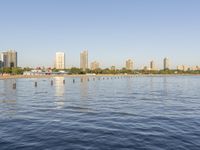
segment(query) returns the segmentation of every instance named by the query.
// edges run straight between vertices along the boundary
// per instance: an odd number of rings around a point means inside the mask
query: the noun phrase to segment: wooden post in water
[[[75,83],[75,79],[73,79],[73,83]]]
[[[35,82],[35,87],[37,87],[37,82]]]
[[[83,78],[81,78],[81,82],[83,82]]]
[[[89,79],[88,77],[88,81],[89,83]]]
[[[53,80],[51,80],[51,86],[53,86]]]
[[[63,80],[63,84],[65,84],[65,80]]]

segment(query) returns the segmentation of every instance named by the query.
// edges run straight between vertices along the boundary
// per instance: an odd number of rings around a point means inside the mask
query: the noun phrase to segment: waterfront
[[[162,76],[158,77],[144,76],[131,78],[124,76],[119,78],[110,76],[108,77],[94,77],[84,78],[82,83],[80,77],[68,77],[17,79],[0,80],[0,146],[1,150],[8,149],[104,149],[199,149],[200,145],[199,139],[200,135],[199,127],[200,125],[200,91],[200,76]],[[17,83],[17,89],[12,89],[12,83]],[[51,79],[55,82],[51,87],[50,83]],[[38,83],[37,87],[34,87],[34,82]],[[71,82],[75,78],[75,83]],[[62,83],[65,78],[65,84]]]

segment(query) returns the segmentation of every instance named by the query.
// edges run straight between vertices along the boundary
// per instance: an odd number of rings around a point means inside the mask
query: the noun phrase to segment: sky
[[[4,51],[11,49],[18,51],[18,65],[22,67],[29,66],[34,67],[40,66],[51,67],[54,65],[55,53],[59,51],[66,53],[66,67],[79,67],[80,60],[80,52],[87,48],[89,55],[89,63],[95,60],[100,62],[102,68],[114,65],[121,69],[125,64],[125,60],[130,58],[134,60],[134,68],[140,68],[144,66],[148,66],[151,60],[155,61],[157,67],[162,68],[163,58],[167,56],[170,60],[172,69],[181,64],[191,66],[196,65],[200,65],[200,1],[198,0],[106,0],[0,0],[0,51]]]

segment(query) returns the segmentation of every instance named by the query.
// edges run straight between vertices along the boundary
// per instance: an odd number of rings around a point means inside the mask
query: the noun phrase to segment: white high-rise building
[[[85,70],[88,69],[88,51],[86,50],[80,53],[80,67],[83,71],[87,71]]]
[[[129,70],[133,70],[133,60],[129,59],[126,61],[126,69]]]
[[[4,54],[0,52],[0,67],[1,69],[4,65]]]
[[[56,52],[55,68],[57,69],[65,69],[65,53],[63,52]]]

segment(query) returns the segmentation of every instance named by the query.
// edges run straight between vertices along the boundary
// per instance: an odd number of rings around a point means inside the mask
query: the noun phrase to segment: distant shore
[[[112,76],[124,76],[122,77],[129,76],[138,77],[142,76],[147,77],[153,77],[170,76],[200,76],[200,74],[104,74],[90,75],[82,74],[84,75],[77,74],[74,74],[70,75],[6,75],[4,76],[0,75],[0,80],[10,79],[27,78],[46,78],[63,77],[95,77]]]

